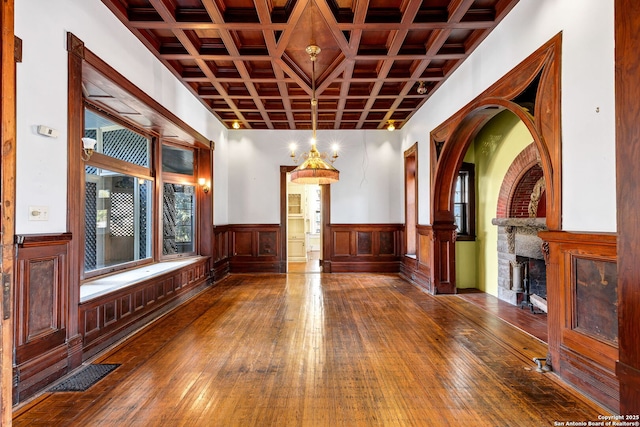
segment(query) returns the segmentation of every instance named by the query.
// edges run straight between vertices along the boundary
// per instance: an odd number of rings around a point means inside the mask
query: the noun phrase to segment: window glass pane
[[[128,175],[94,167],[89,165],[85,169],[85,273],[151,257],[151,208],[152,182]]]
[[[162,171],[193,176],[194,174],[194,152],[191,150],[164,145],[162,147]]]
[[[459,203],[454,203],[454,221],[460,234],[466,234],[467,229],[466,227],[465,212],[465,208],[466,208],[465,204]]]
[[[95,139],[97,142],[94,151],[102,153],[111,157],[144,167],[150,167],[150,142],[148,138],[95,113],[91,110],[85,108],[85,127],[84,136]]]
[[[195,221],[195,186],[191,185],[183,185],[179,184],[165,183],[163,187],[163,255],[169,255],[193,252],[195,249]]]
[[[462,200],[463,195],[462,194],[463,190],[462,185],[462,176],[459,174],[457,179],[456,179],[454,195],[454,202],[457,203],[461,202]]]

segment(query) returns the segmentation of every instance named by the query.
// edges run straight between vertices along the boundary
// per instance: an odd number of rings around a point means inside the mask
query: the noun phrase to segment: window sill
[[[80,303],[84,303],[90,300],[117,290],[133,285],[149,278],[175,270],[196,262],[203,258],[198,256],[193,258],[183,259],[176,261],[169,261],[146,265],[145,266],[108,276],[85,282],[80,287]]]

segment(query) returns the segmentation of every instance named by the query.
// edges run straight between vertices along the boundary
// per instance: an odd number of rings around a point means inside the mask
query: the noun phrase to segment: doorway
[[[322,190],[320,185],[298,184],[291,182],[289,172],[287,172],[286,189],[286,213],[287,273],[321,273],[322,227]]]

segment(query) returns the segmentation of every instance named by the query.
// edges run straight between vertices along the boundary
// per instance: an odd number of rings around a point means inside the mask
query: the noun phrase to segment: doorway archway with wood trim
[[[422,237],[430,240],[429,260],[430,270],[430,291],[435,294],[456,293],[455,255],[456,226],[454,222],[453,201],[454,185],[465,154],[477,134],[488,121],[504,110],[509,110],[521,120],[530,132],[539,153],[546,184],[547,226],[549,230],[561,230],[561,135],[560,104],[560,64],[561,34],[558,34],[502,78],[442,124],[431,133],[431,232]]]

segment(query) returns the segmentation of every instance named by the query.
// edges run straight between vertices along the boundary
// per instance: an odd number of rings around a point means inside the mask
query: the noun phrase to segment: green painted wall
[[[456,242],[456,276],[459,287],[476,287],[490,294],[497,296],[497,227],[490,222],[495,218],[500,187],[508,169],[517,155],[533,141],[531,134],[520,119],[508,110],[497,115],[483,127],[465,156],[465,161],[472,159],[475,164],[476,182],[476,242]]]

